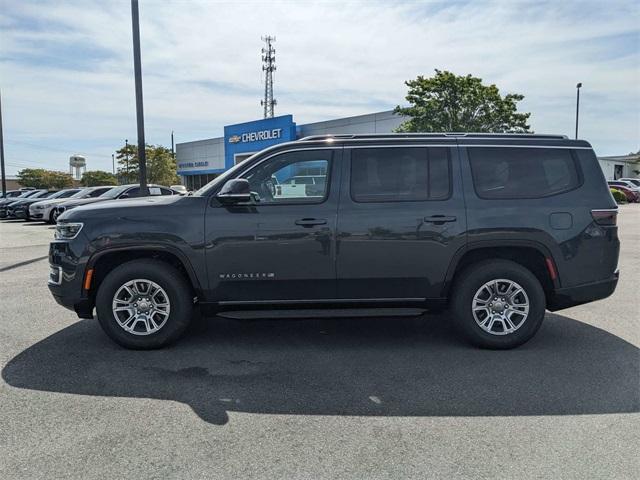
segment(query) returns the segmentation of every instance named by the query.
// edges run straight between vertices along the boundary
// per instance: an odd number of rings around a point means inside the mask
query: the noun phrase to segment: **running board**
[[[218,312],[217,316],[231,319],[244,320],[271,319],[297,319],[320,318],[351,318],[374,317],[396,317],[419,316],[425,313],[426,309],[416,308],[343,308],[341,309],[290,309],[268,310],[236,310],[232,311]]]

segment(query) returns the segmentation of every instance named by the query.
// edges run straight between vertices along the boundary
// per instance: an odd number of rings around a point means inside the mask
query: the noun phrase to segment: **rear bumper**
[[[573,287],[561,288],[556,290],[548,302],[547,310],[554,311],[606,298],[614,292],[618,282],[619,274],[617,270],[612,277],[602,281],[594,282]]]

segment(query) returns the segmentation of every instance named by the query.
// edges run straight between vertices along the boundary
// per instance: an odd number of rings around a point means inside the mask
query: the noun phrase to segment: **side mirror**
[[[130,198],[130,197],[129,193],[123,193],[119,198],[119,199],[123,199]]]
[[[222,188],[216,196],[217,199],[223,204],[227,205],[231,204],[248,203],[252,202],[252,197],[249,183],[247,179],[231,179],[224,184]]]

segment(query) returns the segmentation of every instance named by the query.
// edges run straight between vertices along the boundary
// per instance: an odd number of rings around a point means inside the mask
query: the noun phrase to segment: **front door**
[[[336,293],[335,252],[335,231],[337,219],[341,149],[321,148],[283,152],[259,162],[240,176],[249,180],[252,192],[256,193],[259,200],[250,206],[219,206],[213,198],[207,209],[205,224],[205,247],[210,296],[213,301],[229,303],[268,303],[272,301],[295,303],[310,300],[334,298]],[[315,176],[321,180],[303,188],[289,188],[299,177]]]
[[[465,242],[466,219],[457,151],[453,140],[451,146],[446,143],[376,147],[345,147],[343,174],[337,235],[337,257],[338,297],[343,299],[366,300],[440,298],[447,269],[454,254]]]

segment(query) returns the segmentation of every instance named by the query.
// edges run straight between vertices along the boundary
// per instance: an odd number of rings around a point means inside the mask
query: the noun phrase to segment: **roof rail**
[[[406,138],[455,138],[459,137],[472,138],[525,138],[548,139],[568,139],[566,135],[537,134],[519,133],[476,133],[454,132],[445,132],[441,133],[386,133],[364,134],[332,134],[312,135],[304,137],[298,140],[299,142],[323,140],[358,139]]]

